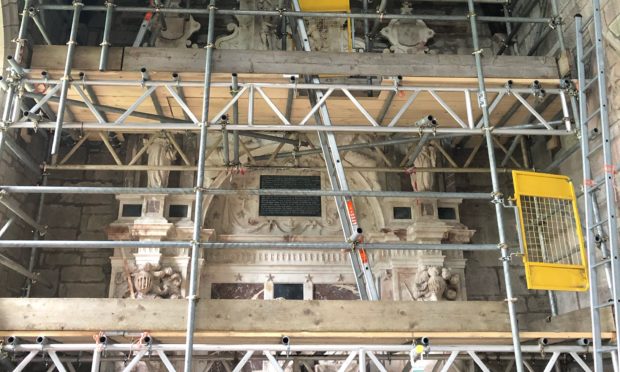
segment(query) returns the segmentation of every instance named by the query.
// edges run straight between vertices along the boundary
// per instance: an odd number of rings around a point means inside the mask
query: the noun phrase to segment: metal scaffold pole
[[[362,238],[363,231],[358,222],[351,196],[346,195],[334,197],[345,240],[353,245],[349,253],[351,263],[360,297],[363,300],[378,300],[379,296],[366,251],[358,245]],[[333,132],[319,132],[318,135],[332,190],[345,192],[349,190],[348,184],[340,156],[335,136]],[[328,127],[332,126],[330,116],[325,101],[325,97],[322,91],[316,90],[314,96],[310,95],[310,99],[313,107],[319,102],[323,102],[318,109],[317,121]],[[308,52],[312,51],[303,18],[297,18],[295,24],[297,33],[304,51]],[[298,0],[292,0],[293,10],[297,12],[302,12]],[[306,78],[313,84],[320,84],[320,80],[315,76]]]
[[[25,0],[22,14],[22,18],[19,29],[17,37],[15,40],[16,43],[15,54],[14,58],[17,63],[23,63],[23,56],[26,40],[27,42],[26,35],[28,26],[28,22],[30,15],[29,8],[32,0]]]
[[[485,131],[485,137],[488,153],[489,163],[493,192],[493,201],[495,208],[497,222],[499,242],[498,246],[501,252],[501,258],[504,275],[507,299],[514,350],[515,361],[517,372],[523,372],[524,369],[516,310],[516,299],[513,294],[510,271],[510,255],[508,248],[504,226],[503,215],[503,200],[500,188],[494,149],[493,137],[491,133],[490,115],[487,104],[486,88],[482,66],[481,56],[482,50],[480,49],[478,36],[477,23],[474,2],[473,0],[468,0],[469,17],[474,51],[473,53],[475,60],[479,89],[478,96],[478,100],[483,116],[483,124]]]
[[[82,8],[84,4],[76,0],[73,4],[73,16],[71,26],[70,36],[69,37],[64,71],[61,84],[61,88],[54,134],[52,143],[51,154],[53,155],[57,154],[59,149],[62,135],[62,128],[66,110],[68,90],[70,82],[74,54],[77,43],[77,34],[79,26],[79,21]]]
[[[202,108],[202,119],[200,123],[199,151],[198,156],[198,169],[196,175],[195,202],[193,235],[191,245],[191,260],[189,272],[190,280],[189,279],[187,326],[184,371],[188,372],[192,372],[192,358],[194,339],[194,332],[196,312],[198,277],[200,254],[200,244],[202,227],[204,178],[205,158],[207,143],[207,130],[209,110],[211,78],[214,42],[215,12],[215,0],[210,0],[209,9],[208,32],[206,51],[205,73]]]

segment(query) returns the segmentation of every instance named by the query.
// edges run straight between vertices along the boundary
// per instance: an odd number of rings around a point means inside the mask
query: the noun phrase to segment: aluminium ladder
[[[379,296],[373,276],[365,250],[357,245],[361,240],[362,228],[359,226],[351,196],[334,196],[345,239],[352,244],[352,248],[349,252],[350,259],[361,300],[378,300]],[[330,182],[333,191],[348,191],[349,189],[334,133],[318,131],[318,135]],[[309,95],[312,106],[321,104],[316,120],[326,126],[332,126],[327,107],[323,99],[324,95],[321,91],[317,90]],[[294,25],[300,44],[305,52],[311,52],[311,47],[303,18],[296,18]],[[298,0],[292,0],[293,10],[297,12],[302,11]],[[320,84],[319,77],[305,77],[309,83]]]
[[[576,54],[579,89],[579,114],[581,134],[582,161],[584,181],[585,224],[590,288],[590,300],[592,327],[594,372],[604,372],[603,359],[604,353],[611,353],[614,371],[618,371],[618,358],[620,354],[620,342],[613,346],[603,346],[601,332],[601,312],[603,308],[610,307],[613,313],[615,330],[620,329],[619,304],[620,306],[620,264],[618,251],[617,209],[614,190],[616,168],[612,159],[610,130],[609,126],[605,57],[604,51],[600,0],[592,0],[593,14],[591,20],[594,24],[594,36],[591,46],[584,53],[584,40],[590,20],[583,25],[581,14],[575,17],[576,39]],[[605,268],[610,294],[602,293],[598,284],[599,271],[601,267]],[[600,143],[592,144],[589,126],[598,117],[598,128],[593,129],[600,131]],[[594,52],[594,74],[590,80],[586,79],[586,63],[591,52]],[[588,100],[591,96],[597,103],[597,109],[588,114]],[[594,181],[592,173],[597,170],[602,170],[603,174]],[[605,213],[602,219],[599,213],[599,204],[604,207]],[[596,87],[596,94],[589,95],[588,91]]]

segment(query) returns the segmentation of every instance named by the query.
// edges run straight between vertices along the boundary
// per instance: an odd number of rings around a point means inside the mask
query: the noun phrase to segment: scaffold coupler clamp
[[[28,41],[28,40],[24,38],[19,38],[17,37],[11,40],[11,41],[21,46],[23,51],[23,49]]]
[[[503,199],[502,202],[502,206],[505,208],[516,208],[515,199],[511,197],[507,198],[509,199]]]
[[[33,115],[31,119],[31,121],[33,124],[33,128],[34,133],[37,133],[39,129],[39,124],[41,119],[42,119],[41,117],[37,115]]]
[[[410,362],[412,366],[414,365],[416,361],[421,360],[423,360],[424,355],[428,350],[429,349],[428,345],[424,345],[423,343],[418,343],[415,340],[412,342],[412,346],[409,353]]]
[[[483,108],[487,107],[487,103],[486,94],[483,92],[478,92],[477,97],[478,102],[478,106],[481,108]]]
[[[541,357],[544,358],[546,354],[546,352],[545,348],[548,343],[548,340],[545,338],[540,338],[538,341],[538,345]]]
[[[383,11],[377,11],[377,14],[379,14],[379,21],[382,22],[383,22],[385,14],[385,12]]]
[[[93,336],[96,342],[96,347],[99,352],[104,355],[105,355],[105,351],[108,343],[108,338],[103,331],[98,334]]]
[[[563,20],[561,16],[555,16],[551,17],[548,23],[549,27],[553,30],[554,30],[559,26],[564,24]]]
[[[399,93],[400,88],[401,84],[401,78],[399,77],[394,77],[392,78],[392,82],[393,88],[395,93]]]
[[[508,298],[504,299],[504,302],[515,303],[516,303],[518,299],[514,297],[510,298]]]
[[[32,17],[37,16],[40,12],[41,11],[37,8],[33,6],[32,6],[28,8],[28,13],[30,17]],[[24,12],[23,12],[19,15],[24,15]]]
[[[48,231],[49,225],[42,225],[43,229],[37,231],[39,236],[42,237],[46,236],[46,235]],[[36,274],[39,275],[40,275],[40,273]]]
[[[491,193],[492,200],[490,201],[494,204],[502,204],[503,206],[504,202],[503,193],[499,191],[495,191]]]

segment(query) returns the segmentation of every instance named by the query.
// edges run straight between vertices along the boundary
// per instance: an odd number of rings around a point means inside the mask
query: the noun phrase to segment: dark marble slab
[[[346,284],[313,284],[313,300],[359,300],[359,295],[355,284]]]
[[[260,283],[213,283],[211,287],[211,299],[264,299],[264,285]]]

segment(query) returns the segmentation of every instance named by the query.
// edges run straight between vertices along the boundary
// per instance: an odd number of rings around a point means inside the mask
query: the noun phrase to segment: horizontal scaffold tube
[[[413,126],[384,127],[380,126],[340,125],[327,126],[313,125],[269,125],[265,124],[249,125],[232,125],[210,124],[207,130],[220,132],[224,129],[240,131],[267,132],[325,132],[348,133],[419,133],[442,134],[452,134],[465,136],[478,135],[484,135],[485,129],[481,128],[421,128]],[[147,131],[159,131],[163,130],[183,132],[200,130],[200,126],[193,123],[127,123],[119,124],[115,123],[77,122],[63,124],[63,129],[74,129],[88,131],[100,130],[127,133],[132,132],[143,133]],[[561,129],[515,129],[514,128],[490,128],[493,135],[500,136],[512,136],[519,135],[534,136],[538,135],[545,136],[555,136],[574,135],[574,132]],[[27,121],[10,124],[8,128],[15,129],[55,129],[54,123],[44,123]]]
[[[469,21],[469,17],[465,15],[460,16],[456,15],[430,15],[412,14],[344,13],[322,12],[298,12],[282,10],[283,11],[221,9],[217,9],[215,13],[220,15],[273,16],[289,16],[307,18],[343,18],[389,20],[393,19],[414,20],[441,21]],[[118,6],[114,9],[116,13],[130,12],[135,13],[146,13],[150,12],[157,13],[187,14],[198,15],[209,15],[209,8],[196,9],[155,7],[142,7]],[[552,18],[538,17],[511,17],[508,18],[511,23],[543,23],[547,24],[552,21]],[[65,5],[45,4],[37,7],[38,10],[73,10],[72,5]],[[490,22],[505,23],[507,18],[498,16],[478,16],[477,20],[483,22]],[[101,6],[91,6],[87,5],[82,7],[82,11],[97,11],[104,12],[108,9],[105,5]]]
[[[375,85],[337,84],[303,84],[256,82],[251,82],[247,83],[239,83],[239,88],[249,87],[288,90],[326,90],[331,89],[355,91],[421,92],[461,92],[478,93],[477,88],[469,87],[443,87],[421,86],[407,86]],[[70,84],[81,87],[88,86],[97,86],[168,87],[172,88],[179,87],[201,87],[203,83],[195,80],[178,81],[160,80],[111,80],[76,80]],[[518,93],[523,94],[531,94],[533,89],[529,88],[489,88],[487,92],[510,94]],[[43,84],[47,85],[56,84],[60,84],[62,80],[25,78],[20,81],[29,84]],[[563,91],[562,89],[552,88],[545,88],[545,95],[560,95]],[[231,88],[231,83],[213,83],[212,88]],[[35,93],[31,93],[27,96],[34,97],[38,97]]]
[[[51,240],[0,240],[0,248],[71,248],[92,249],[115,248],[123,249],[138,248],[188,248],[193,244],[189,241],[73,241]],[[201,248],[208,249],[298,249],[336,250],[352,249],[352,244],[345,242],[204,242],[199,244]],[[418,250],[483,251],[500,249],[494,244],[428,244],[406,243],[359,243],[359,247],[367,249],[398,250]]]
[[[86,170],[109,171],[197,171],[197,166],[178,165],[162,166],[138,165],[95,164],[60,164],[55,165],[45,165],[44,171],[65,171]],[[415,168],[415,173],[486,173],[490,172],[490,168],[462,168],[440,167],[433,168],[425,167]],[[324,172],[328,171],[323,167],[303,167],[281,166],[261,166],[243,165],[242,168],[248,171],[272,171],[276,170],[293,171],[303,171]],[[403,168],[375,167],[344,167],[346,171],[355,172],[401,173],[405,172]],[[236,167],[227,166],[207,166],[204,171],[228,171]],[[498,168],[497,171],[501,173],[509,173],[514,169],[510,168]]]
[[[492,200],[491,193],[442,192],[375,191],[350,190],[344,191],[320,190],[282,189],[215,189],[205,188],[201,190],[206,194],[217,195],[285,195],[308,196],[342,196],[375,197],[409,198],[424,199],[446,198],[461,199],[475,199]],[[94,187],[72,186],[0,186],[0,191],[12,194],[22,193],[31,194],[139,194],[143,195],[168,194],[193,194],[196,190],[192,188],[140,188],[118,187]]]
[[[231,345],[221,344],[201,344],[195,343],[193,351],[205,351],[222,352],[226,351],[235,352],[257,351],[294,352],[357,352],[361,350],[375,352],[411,352],[416,344],[394,345],[361,345],[347,344],[341,345],[335,344],[331,345],[327,344],[308,345],[298,344],[283,345],[273,344],[235,344]],[[35,344],[6,345],[3,349],[17,352],[38,351],[60,351],[64,352],[77,351],[93,351],[102,345],[95,343],[86,343],[82,344],[49,344],[45,345]],[[453,345],[437,345],[431,344],[425,352],[434,353],[458,351],[464,352],[468,351],[496,353],[513,352],[513,345],[475,345],[471,344]],[[168,344],[156,343],[146,344],[107,344],[104,349],[108,352],[114,352],[137,351],[145,349],[156,351],[183,351],[184,344]],[[528,353],[551,353],[555,352],[566,353],[574,352],[585,353],[591,350],[586,346],[576,345],[550,345],[546,346],[534,345],[522,345],[522,351]]]

